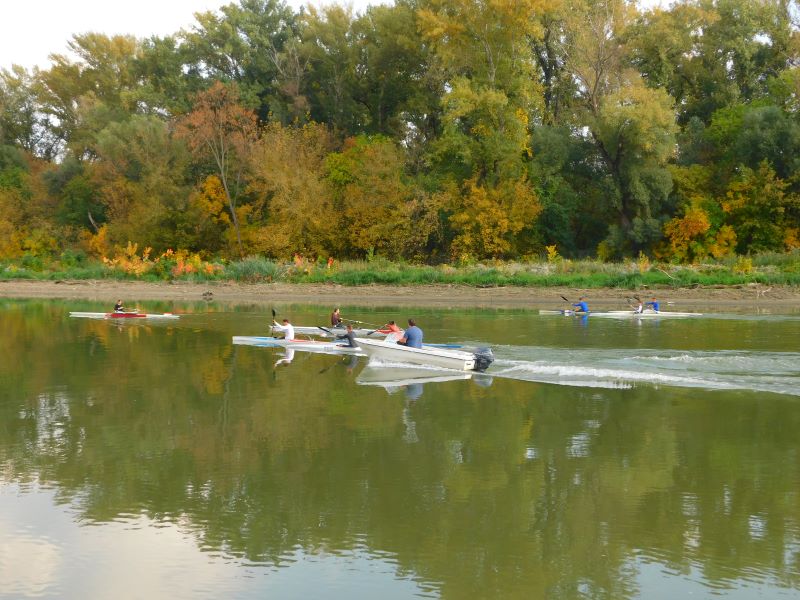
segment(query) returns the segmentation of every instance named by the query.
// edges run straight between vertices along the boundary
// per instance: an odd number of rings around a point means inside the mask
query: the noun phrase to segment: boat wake
[[[564,385],[624,389],[639,385],[670,386],[725,390],[744,390],[800,396],[800,353],[790,352],[706,351],[622,349],[569,349],[503,346],[495,348],[497,358],[491,372],[491,376]]]

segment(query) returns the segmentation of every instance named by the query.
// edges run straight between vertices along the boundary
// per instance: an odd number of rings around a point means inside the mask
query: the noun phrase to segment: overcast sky
[[[193,13],[217,9],[233,0],[5,0],[2,4],[2,14],[0,18],[0,68],[8,68],[15,63],[30,68],[36,65],[45,68],[49,65],[48,54],[65,52],[67,43],[73,34],[93,31],[108,34],[132,34],[139,38],[175,33],[182,28],[189,28],[194,22]],[[352,0],[348,2],[336,0],[340,4],[349,4],[359,13],[370,4],[389,3],[393,0]],[[640,0],[645,5],[667,4],[669,0]],[[289,4],[296,8],[309,3],[307,0],[288,0]],[[311,0],[310,4],[317,5],[335,2],[333,0]]]
[[[131,34],[141,38],[153,35],[167,35],[194,24],[193,13],[217,9],[224,4],[230,4],[231,0],[6,0],[1,3],[0,26],[0,68],[8,68],[15,63],[29,68],[35,65],[46,68],[49,64],[48,54],[65,52],[67,42],[73,34],[93,31],[109,34]],[[351,4],[356,11],[361,11],[370,4],[385,3],[389,0],[351,0],[337,4]],[[288,0],[288,4],[296,8],[306,4],[321,5],[332,1]]]

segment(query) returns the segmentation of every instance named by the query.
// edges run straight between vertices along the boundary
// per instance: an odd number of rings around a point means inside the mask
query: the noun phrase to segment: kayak
[[[233,336],[233,344],[238,345],[245,345],[261,347],[278,347],[304,351],[325,353],[366,355],[357,347],[351,347],[346,344],[329,341],[325,341],[294,339],[287,340],[283,338],[279,338],[263,336]]]
[[[591,316],[595,317],[618,318],[662,318],[679,317],[683,318],[704,316],[702,313],[670,311],[654,311],[650,309],[646,309],[640,313],[633,310],[625,310],[611,311],[600,313],[591,313]]]
[[[421,348],[416,348],[400,345],[394,342],[359,338],[355,341],[368,356],[391,362],[407,363],[465,371],[483,371],[493,362],[494,358],[491,348],[480,348],[472,352],[450,348],[433,347],[426,345]]]
[[[585,316],[611,318],[647,318],[692,317],[703,316],[702,313],[667,311],[654,311],[650,309],[646,309],[641,313],[631,310],[621,310],[602,312],[591,312],[585,313],[566,309],[564,310],[539,310],[539,315]]]
[[[342,342],[302,339],[289,339],[264,336],[233,336],[233,345],[247,345],[261,347],[272,347],[291,348],[296,350],[327,353],[355,354],[359,356],[367,356],[359,347],[351,347]],[[455,344],[430,344],[423,347],[435,349],[443,348],[448,349],[456,349],[462,346]]]
[[[132,312],[111,312],[107,313],[93,312],[74,312],[70,312],[70,317],[100,319],[178,319],[180,315],[169,313],[152,314],[148,313]]]
[[[295,335],[308,335],[320,337],[333,337],[346,334],[346,329],[342,327],[303,326],[294,326]],[[388,335],[389,331],[385,330],[380,330],[361,328],[353,328],[354,335],[361,337],[371,336],[369,335],[382,336]],[[273,325],[271,329],[274,333],[279,333],[283,330]]]

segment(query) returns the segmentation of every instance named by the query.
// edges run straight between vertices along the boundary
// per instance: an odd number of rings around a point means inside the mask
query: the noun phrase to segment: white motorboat
[[[351,347],[345,343],[341,343],[330,341],[325,341],[294,339],[286,340],[288,339],[263,336],[233,336],[233,344],[238,345],[245,345],[261,347],[277,347],[312,352],[340,354],[355,354],[361,356],[367,355],[358,347]]]
[[[96,312],[78,312],[74,311],[69,313],[69,317],[100,319],[178,319],[180,315],[169,313],[152,314],[136,312],[110,312],[106,313]]]
[[[465,371],[483,371],[493,362],[494,358],[490,348],[481,348],[471,351],[425,345],[421,348],[416,348],[400,345],[393,341],[385,341],[359,338],[355,341],[368,356],[391,362],[409,363]]]

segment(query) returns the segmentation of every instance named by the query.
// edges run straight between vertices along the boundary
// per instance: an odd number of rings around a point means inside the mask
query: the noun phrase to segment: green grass
[[[617,263],[605,263],[593,260],[546,262],[498,262],[459,266],[444,265],[434,266],[387,261],[379,258],[371,261],[354,261],[338,262],[330,269],[323,263],[287,263],[254,257],[226,264],[222,272],[211,275],[197,273],[181,276],[180,281],[205,281],[216,280],[245,282],[332,283],[348,286],[377,284],[400,285],[449,284],[486,287],[496,286],[602,288],[637,289],[643,286],[654,287],[732,286],[758,283],[768,285],[800,285],[800,251],[788,254],[772,254],[749,257],[738,257],[695,265],[642,264],[632,261]],[[58,262],[44,264],[40,261],[0,262],[0,279],[103,279],[164,281],[165,273],[150,273],[138,277],[115,270],[101,263],[85,261],[76,266],[66,266]]]

